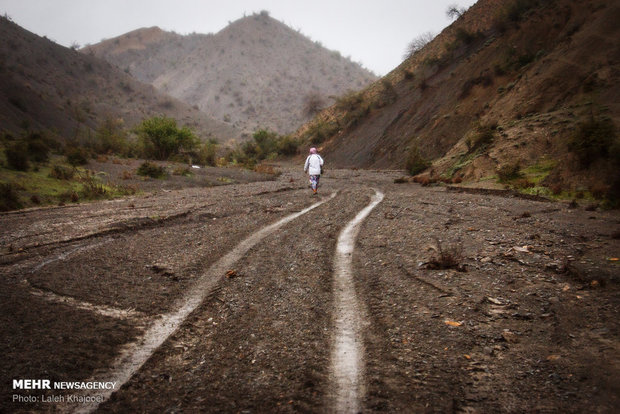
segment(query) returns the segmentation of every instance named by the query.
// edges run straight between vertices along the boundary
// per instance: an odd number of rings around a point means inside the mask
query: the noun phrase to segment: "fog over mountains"
[[[246,133],[265,128],[281,133],[291,133],[309,119],[315,109],[333,103],[333,98],[351,90],[358,90],[376,80],[376,76],[356,63],[334,51],[329,50],[273,18],[266,11],[237,20],[216,34],[198,34],[182,35],[164,31],[156,27],[140,29],[83,49],[83,53],[91,53],[108,61],[141,81],[154,85],[157,89],[192,105],[210,116]]]

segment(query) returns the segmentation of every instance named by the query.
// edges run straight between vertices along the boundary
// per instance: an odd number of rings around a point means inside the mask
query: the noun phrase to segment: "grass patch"
[[[525,178],[537,185],[539,185],[553,170],[557,165],[557,161],[549,159],[542,159],[535,164],[531,166],[525,168],[521,171]]]
[[[222,176],[217,178],[217,181],[226,184],[231,184],[235,182],[236,181],[228,177]]]
[[[35,171],[17,171],[6,168],[0,168],[0,183],[2,189],[0,210],[5,211],[36,206],[62,204],[70,202],[76,202],[115,198],[136,193],[136,188],[116,186],[105,183],[89,170],[77,169],[64,165],[55,165],[53,166],[41,166]],[[59,170],[72,172],[67,176],[55,177]]]
[[[557,200],[562,200],[578,198],[582,198],[583,194],[577,197],[577,192],[573,192],[563,189],[558,185],[551,185],[545,184],[545,180],[556,167],[558,162],[551,159],[541,159],[537,163],[527,167],[521,168],[519,163],[510,163],[505,165],[498,169],[497,174],[494,178],[508,187],[523,194],[540,196]]]
[[[458,156],[456,161],[444,174],[446,178],[452,178],[460,170],[468,165],[481,154],[477,152],[469,153],[462,153]]]
[[[540,186],[535,186],[531,187],[518,189],[519,192],[526,194],[540,196],[544,197],[558,199],[562,199],[561,194],[556,194],[554,195],[552,190],[546,187]],[[564,198],[570,198],[569,196]]]
[[[481,155],[485,154],[494,142],[498,125],[494,122],[487,124],[475,123],[465,136],[465,143],[468,151],[460,153],[454,163],[444,174],[444,178],[452,178],[460,170],[468,165]]]

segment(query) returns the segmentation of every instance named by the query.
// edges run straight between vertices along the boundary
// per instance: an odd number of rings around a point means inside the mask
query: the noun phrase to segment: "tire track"
[[[333,411],[339,413],[356,413],[360,411],[365,388],[362,377],[363,367],[363,346],[361,338],[361,330],[364,319],[363,311],[356,297],[353,278],[352,259],[356,238],[359,232],[361,223],[379,203],[383,200],[384,194],[375,188],[375,194],[368,205],[363,209],[347,224],[338,237],[334,264],[335,268],[334,277],[335,306],[336,310],[335,319],[335,337],[333,342],[331,362],[331,374],[334,392]]]
[[[187,295],[177,302],[172,311],[153,322],[142,337],[125,347],[110,369],[95,374],[91,381],[98,381],[117,382],[117,387],[113,390],[101,390],[94,395],[90,389],[89,395],[94,402],[83,405],[72,411],[78,413],[90,413],[97,409],[99,405],[110,397],[112,393],[122,387],[151,356],[161,344],[169,338],[192,312],[207,298],[230,267],[260,241],[284,225],[333,199],[338,193],[334,192],[329,197],[314,204],[298,212],[289,215],[272,224],[265,227],[243,240],[234,248],[211,266],[199,279]],[[60,407],[66,411],[71,411],[71,407]]]

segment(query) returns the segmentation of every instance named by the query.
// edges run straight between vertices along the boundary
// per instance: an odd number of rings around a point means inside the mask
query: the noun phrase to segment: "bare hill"
[[[142,81],[151,83],[160,90],[192,105],[197,105],[200,110],[239,129],[250,132],[258,128],[268,128],[281,133],[292,132],[308,119],[307,104],[311,96],[315,97],[315,107],[331,103],[329,96],[338,96],[349,90],[359,90],[377,78],[372,73],[334,51],[328,50],[263,12],[237,20],[216,34],[194,34],[183,36],[156,28],[141,29],[88,47],[83,51],[102,57]]]
[[[618,187],[619,144],[615,127],[620,119],[620,92],[618,86],[620,71],[620,1],[602,1],[576,2],[565,0],[480,0],[432,41],[385,77],[361,92],[344,97],[298,131],[297,135],[321,144],[330,161],[338,166],[359,167],[404,168],[412,147],[418,148],[422,156],[434,162],[429,175],[452,180],[478,181],[492,178],[503,168],[512,167],[517,177],[530,169],[544,170],[536,179],[544,179],[543,185],[560,189],[590,189],[598,185],[600,191],[608,191],[615,180]]]
[[[5,18],[0,18],[0,131],[20,132],[24,127],[47,131],[62,139],[88,136],[106,118],[123,119],[126,126],[130,127],[149,117],[163,115],[175,118],[181,124],[189,126],[203,139],[210,137],[224,140],[237,137],[238,133],[232,127],[211,119],[204,113],[157,90],[150,85],[142,83],[101,59],[69,49],[27,31]]]

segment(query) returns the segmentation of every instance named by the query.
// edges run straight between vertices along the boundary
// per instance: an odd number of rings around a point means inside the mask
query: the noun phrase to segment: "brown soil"
[[[2,288],[0,336],[2,348],[9,351],[0,366],[5,383],[0,392],[0,412],[55,411],[53,403],[12,403],[13,394],[28,395],[28,391],[11,389],[12,379],[28,378],[73,381],[86,379],[110,366],[123,345],[138,339],[150,322],[169,311],[209,266],[252,233],[337,191],[335,198],[287,224],[258,243],[223,276],[208,297],[120,390],[98,408],[102,412],[319,412],[330,411],[330,350],[333,334],[333,259],[336,240],[343,227],[368,203],[375,187],[385,192],[385,200],[364,220],[353,256],[357,295],[368,321],[363,331],[365,395],[362,402],[364,412],[613,412],[619,403],[619,268],[611,259],[620,255],[619,212],[587,211],[561,203],[520,199],[499,195],[450,192],[444,188],[392,183],[402,172],[330,170],[322,180],[321,196],[312,196],[302,172],[286,168],[278,180],[207,188],[195,187],[113,201],[0,215],[2,252],[0,269]],[[76,301],[102,307],[131,310],[133,316],[114,318],[75,305]],[[442,270],[438,250],[452,254],[456,267]],[[74,301],[59,303],[35,292]]]

